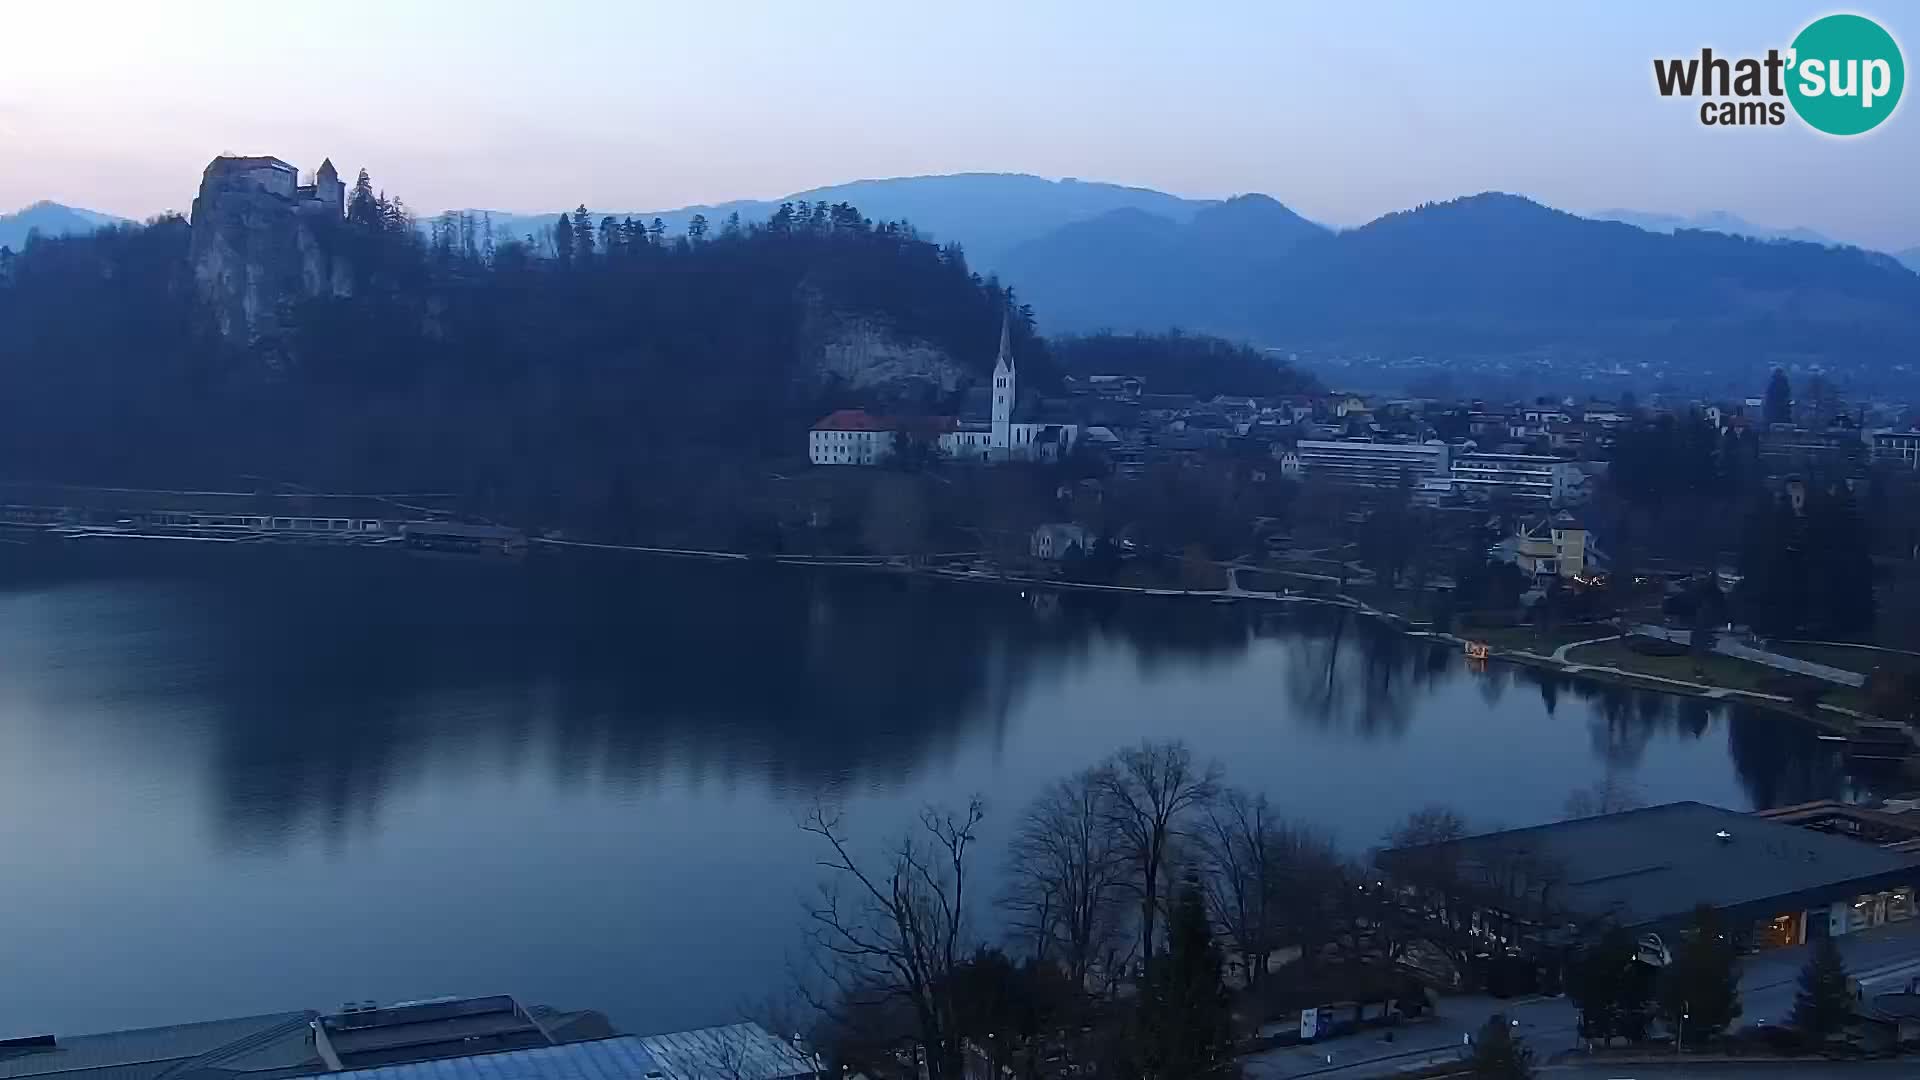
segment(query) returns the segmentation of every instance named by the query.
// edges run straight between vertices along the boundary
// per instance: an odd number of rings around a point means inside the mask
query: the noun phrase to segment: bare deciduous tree
[[[1196,772],[1191,753],[1182,741],[1150,741],[1119,751],[1100,771],[1108,802],[1108,814],[1128,867],[1128,886],[1140,903],[1140,955],[1145,959],[1153,956],[1154,934],[1163,877],[1185,816],[1209,802],[1217,792],[1221,771],[1216,763]]]
[[[832,994],[809,994],[812,1003],[845,1026],[851,1013],[907,1007],[924,1053],[927,1080],[958,1080],[962,1075],[962,1043],[954,1004],[954,971],[972,952],[965,894],[969,849],[985,810],[977,796],[962,814],[928,807],[920,815],[919,828],[908,832],[878,869],[862,864],[850,850],[839,812],[815,805],[800,827],[823,840],[831,852],[819,864],[833,873],[808,911],[811,922],[809,935],[815,972],[829,983]]]
[[[1236,788],[1228,788],[1206,809],[1196,829],[1205,872],[1204,893],[1213,918],[1226,932],[1246,969],[1248,986],[1257,986],[1278,941],[1280,927],[1279,906],[1283,900],[1277,822],[1265,795],[1254,795]]]
[[[1100,772],[1090,770],[1054,783],[1030,804],[1011,845],[1008,888],[1001,903],[1010,914],[1013,929],[1029,940],[1035,960],[1057,964],[1077,990],[1087,991],[1089,977],[1118,932],[1117,909],[1126,869],[1107,803],[1108,789]]]

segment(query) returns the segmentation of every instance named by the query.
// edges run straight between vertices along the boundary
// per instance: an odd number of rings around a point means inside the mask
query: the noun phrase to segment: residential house
[[[1516,565],[1524,573],[1535,578],[1558,577],[1564,579],[1586,579],[1590,574],[1593,555],[1587,529],[1580,519],[1563,509],[1555,514],[1523,520],[1517,528],[1513,545]]]
[[[1044,523],[1035,528],[1030,539],[1030,554],[1035,558],[1059,562],[1073,556],[1089,554],[1095,539],[1086,527],[1075,523]]]
[[[1088,395],[1105,400],[1133,402],[1138,401],[1144,389],[1144,380],[1138,376],[1113,374],[1078,377],[1068,376],[1065,382],[1070,393],[1077,395]]]

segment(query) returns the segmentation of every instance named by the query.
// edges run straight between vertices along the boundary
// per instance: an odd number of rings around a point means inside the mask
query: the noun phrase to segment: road
[[[1771,1080],[1909,1080],[1920,1075],[1920,1061],[1908,1060],[1773,1062],[1678,1062],[1671,1064],[1610,1064],[1549,1066],[1538,1070],[1541,1080],[1715,1080]]]
[[[1478,1029],[1492,1014],[1501,1013],[1518,1022],[1517,1031],[1542,1058],[1579,1048],[1576,1007],[1565,997],[1505,1001],[1483,996],[1453,996],[1441,999],[1437,1018],[1396,1028],[1390,1043],[1385,1029],[1299,1046],[1265,1051],[1242,1059],[1247,1080],[1284,1080],[1311,1074],[1329,1080],[1355,1080],[1456,1057],[1468,1034]],[[1920,919],[1838,938],[1848,970],[1860,980],[1866,996],[1903,989],[1910,978],[1920,977]],[[1743,958],[1741,989],[1744,1009],[1741,1024],[1785,1022],[1790,1013],[1807,951],[1805,946],[1770,951]],[[1920,1064],[1908,1063],[1904,1077],[1920,1077]],[[1631,1071],[1606,1074],[1609,1079],[1634,1075]],[[1856,1069],[1859,1063],[1842,1063],[1841,1068]]]

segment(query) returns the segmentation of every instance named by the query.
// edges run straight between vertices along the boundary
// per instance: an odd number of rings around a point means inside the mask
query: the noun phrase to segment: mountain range
[[[1703,231],[1653,232],[1636,226],[1575,216],[1515,195],[1490,192],[1385,215],[1361,227],[1337,232],[1310,223],[1266,196],[1245,196],[1200,209],[1184,224],[1135,210],[1117,211],[1067,226],[1014,247],[1001,262],[1000,275],[1034,305],[1045,333],[1154,329],[1172,324],[1309,355],[1370,358],[1370,366],[1416,357],[1460,371],[1627,374],[1688,384],[1757,385],[1772,365],[1820,365],[1859,386],[1912,386],[1917,380],[1910,359],[1920,352],[1920,277],[1884,253]]]
[[[1335,230],[1308,220],[1265,194],[1201,201],[1144,188],[1015,174],[972,173],[859,181],[798,192],[782,200],[732,202],[657,212],[589,211],[595,216],[660,218],[675,232],[700,213],[717,229],[729,214],[762,221],[783,202],[851,202],[872,220],[907,220],[936,242],[960,241],[973,268],[1000,276],[1034,307],[1045,334],[1185,328],[1348,363],[1407,360],[1499,371],[1597,371],[1697,383],[1704,374],[1745,385],[1775,364],[1821,365],[1865,385],[1920,383],[1920,248],[1892,256],[1839,245],[1808,229],[1768,229],[1722,211],[1687,217],[1614,210],[1579,217],[1512,194],[1486,193],[1385,215],[1357,228]],[[0,222],[50,232],[88,229],[103,216],[43,202]],[[559,217],[557,211],[538,215],[491,214],[496,235],[538,234]]]
[[[1755,224],[1729,211],[1712,210],[1690,215],[1644,212],[1616,208],[1589,212],[1583,215],[1592,219],[1623,222],[1653,232],[1669,233],[1682,229],[1705,230],[1765,240],[1783,240],[1833,246],[1842,243],[1812,229],[1801,227],[1779,228]]]
[[[0,247],[9,247],[16,251],[23,247],[29,232],[36,231],[49,236],[87,233],[104,225],[123,223],[126,219],[42,200],[9,214],[0,214]]]
[[[906,220],[937,242],[961,241],[973,266],[992,270],[1010,247],[1065,225],[1119,210],[1139,210],[1182,223],[1215,201],[1188,199],[1151,189],[1073,179],[1052,180],[1028,174],[960,173],[954,174],[862,180],[805,190],[772,200],[743,200],[662,210],[606,210],[588,207],[596,220],[605,215],[649,221],[658,216],[670,232],[682,232],[693,215],[703,214],[715,229],[736,212],[745,222],[764,221],[784,202],[851,203],[873,221]],[[563,210],[535,214],[472,210],[491,217],[497,236],[538,236],[552,225]]]

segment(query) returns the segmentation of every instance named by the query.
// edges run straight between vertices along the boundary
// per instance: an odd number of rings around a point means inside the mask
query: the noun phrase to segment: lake
[[[987,799],[978,873],[992,876],[1017,813],[1043,784],[1143,738],[1178,737],[1293,815],[1322,823],[1358,854],[1410,808],[1448,802],[1481,827],[1557,819],[1570,792],[1614,775],[1652,800],[1697,799],[1743,809],[1865,791],[1809,728],[1773,714],[1588,684],[1501,665],[1473,672],[1454,649],[1406,638],[1334,609],[1053,593],[754,565],[717,565],[608,554],[537,555],[521,564],[403,552],[105,540],[0,549],[0,1036],[91,1030],[443,994],[511,992],[527,1002],[600,1010],[638,1034],[730,1021],[786,987],[818,851],[795,823],[817,797],[841,802],[857,838],[877,844],[899,835],[920,805]]]

